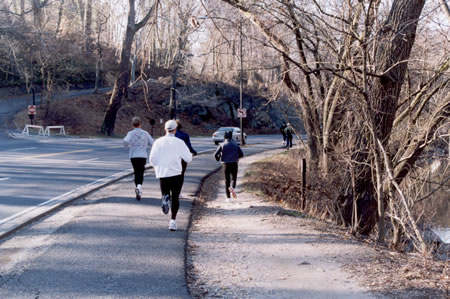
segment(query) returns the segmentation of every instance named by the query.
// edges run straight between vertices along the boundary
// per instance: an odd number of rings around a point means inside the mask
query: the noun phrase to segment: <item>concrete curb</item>
[[[83,197],[99,189],[133,174],[132,168],[124,171],[117,173],[80,187],[56,197],[38,205],[25,210],[0,221],[0,240],[8,236],[35,221],[73,201]]]

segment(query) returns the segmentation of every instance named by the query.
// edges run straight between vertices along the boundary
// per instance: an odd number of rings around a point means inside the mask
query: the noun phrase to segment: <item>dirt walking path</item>
[[[273,154],[273,151],[242,159],[239,164],[238,184],[237,188],[238,198],[230,203],[226,202],[221,171],[216,173],[205,182],[201,199],[203,203],[197,204],[193,213],[193,221],[188,240],[188,251],[187,258],[189,287],[194,298],[375,298],[367,289],[361,286],[359,278],[344,270],[343,266],[356,260],[363,262],[370,249],[353,240],[345,240],[331,232],[327,232],[327,225],[319,221],[300,217],[293,217],[296,213],[274,203],[262,200],[257,195],[244,192],[241,187],[246,170],[251,163]],[[376,298],[383,298],[378,294]]]

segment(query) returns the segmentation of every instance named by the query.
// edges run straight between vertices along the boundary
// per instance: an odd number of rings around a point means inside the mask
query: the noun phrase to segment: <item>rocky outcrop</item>
[[[212,82],[206,83],[198,83],[181,85],[177,86],[177,109],[179,113],[185,113],[191,116],[193,124],[198,125],[203,122],[214,123],[218,126],[239,126],[239,120],[237,111],[240,106],[240,96],[239,89],[233,86],[224,83]],[[244,127],[257,130],[277,130],[285,118],[286,111],[281,111],[284,107],[289,113],[289,105],[286,100],[281,100],[276,103],[272,103],[266,98],[256,95],[255,91],[246,90],[243,94],[242,101],[242,106],[247,110],[247,116],[244,120]],[[303,127],[299,121],[294,125],[301,130]]]

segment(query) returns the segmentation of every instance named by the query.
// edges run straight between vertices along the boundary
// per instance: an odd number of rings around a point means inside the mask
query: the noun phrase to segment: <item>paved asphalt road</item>
[[[23,210],[52,199],[72,190],[103,178],[128,169],[131,167],[128,157],[128,151],[123,147],[121,139],[109,139],[53,138],[35,137],[30,139],[24,139],[3,138],[0,149],[0,221]],[[208,142],[207,137],[195,141],[198,151],[211,150],[215,147],[212,142]]]
[[[128,170],[131,166],[128,157],[128,151],[122,146],[122,139],[101,138],[91,138],[87,139],[77,138],[50,138],[36,137],[24,139],[16,139],[4,137],[1,140],[0,153],[0,223],[19,213],[36,206],[41,205],[73,190],[82,187],[109,176]],[[192,138],[193,144],[197,151],[201,152],[214,150],[216,147],[208,137]],[[249,144],[271,140],[271,136],[253,136],[249,138]]]
[[[160,200],[159,181],[155,179],[153,170],[148,170],[145,178],[143,200],[139,202],[135,200],[133,182],[130,176],[119,181],[88,196],[86,200],[80,199],[60,210],[34,222],[0,242],[0,259],[2,266],[0,272],[0,298],[175,298],[190,298],[185,280],[184,251],[193,196],[197,193],[200,183],[204,176],[219,168],[219,164],[210,153],[197,156],[188,167],[182,192],[181,208],[177,218],[178,231],[172,233],[168,229],[169,216],[161,213]],[[274,143],[270,136],[254,137],[261,141],[243,149],[246,156],[251,154],[279,147],[279,142]]]

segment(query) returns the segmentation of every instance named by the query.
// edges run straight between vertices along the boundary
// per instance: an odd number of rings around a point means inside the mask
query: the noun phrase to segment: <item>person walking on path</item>
[[[154,141],[150,134],[146,131],[141,128],[141,119],[136,116],[132,118],[132,126],[135,128],[131,131],[129,131],[123,141],[124,146],[129,148],[129,155],[132,166],[133,166],[136,198],[138,201],[141,200],[142,192],[142,186],[144,177],[145,167],[152,145]]]
[[[189,135],[183,131],[181,131],[182,125],[180,120],[178,119],[176,120],[177,124],[177,130],[175,134],[176,137],[184,141],[189,150],[194,157],[195,155],[196,157],[197,153],[191,144]],[[187,166],[187,163],[183,160],[181,161],[182,165],[182,170],[183,182],[184,180],[184,174],[186,170]]]
[[[177,231],[176,222],[176,218],[179,208],[179,197],[183,183],[182,167],[181,160],[189,164],[192,160],[192,155],[183,140],[176,137],[177,124],[175,120],[168,120],[165,124],[166,135],[156,140],[153,145],[150,154],[150,163],[154,168],[156,178],[159,178],[162,197],[162,209],[164,214],[168,214],[170,208],[171,212],[171,219],[169,223],[169,230],[173,231]]]
[[[225,188],[227,201],[231,201],[230,194],[235,198],[237,197],[235,191],[237,178],[238,168],[238,164],[239,158],[243,158],[243,153],[241,149],[237,143],[232,139],[232,131],[227,131],[224,136],[225,142],[219,145],[217,149],[214,154],[214,156],[217,161],[221,161],[225,179]]]
[[[290,124],[289,122],[285,130],[286,138],[286,145],[287,149],[291,148],[293,146],[292,142],[293,136],[293,130]]]
[[[286,122],[283,122],[283,123],[280,128],[281,133],[283,138],[283,146],[287,145],[286,144],[286,134],[285,130],[287,127]]]

